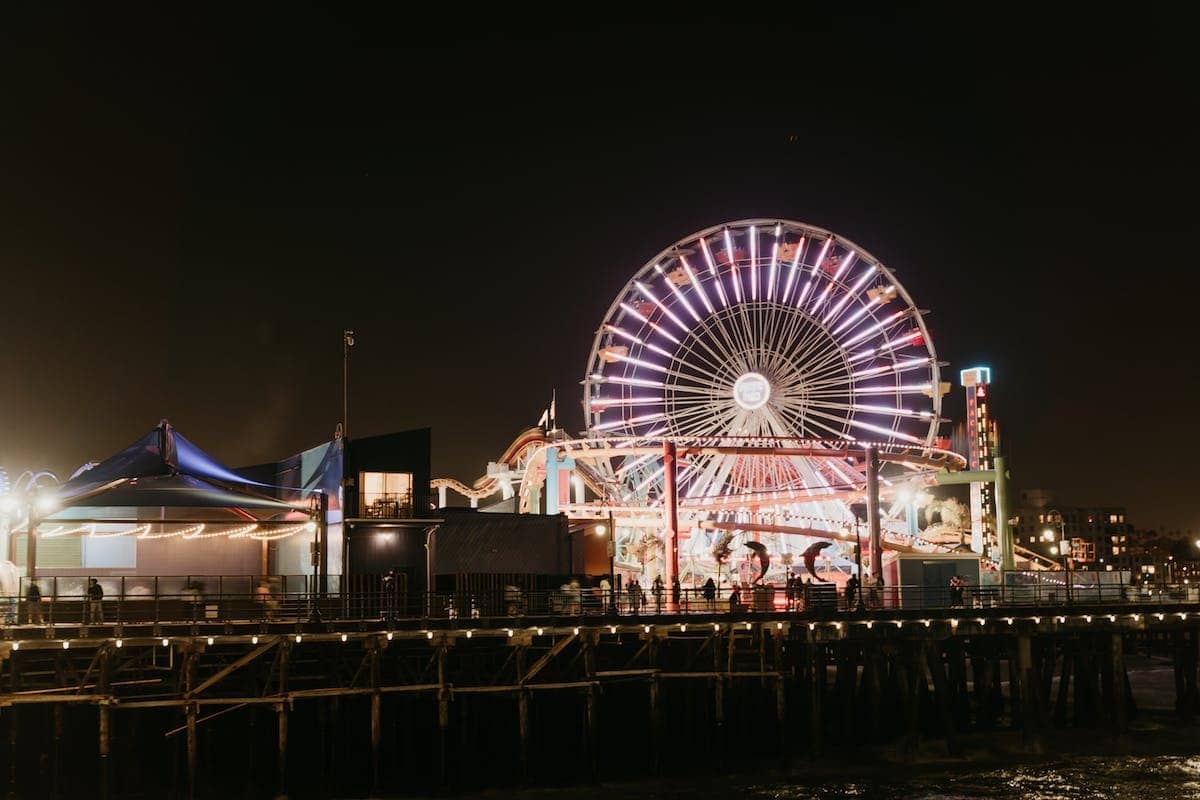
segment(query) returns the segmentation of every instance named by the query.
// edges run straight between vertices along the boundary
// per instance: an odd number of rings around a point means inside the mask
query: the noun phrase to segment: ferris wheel
[[[864,440],[916,449],[934,447],[940,422],[940,366],[921,312],[892,273],[865,249],[829,231],[794,221],[755,219],[715,226],[678,240],[644,265],[616,296],[594,339],[584,383],[584,410],[590,437],[701,439],[716,437],[759,446],[772,440],[840,441]],[[862,479],[844,459],[778,458],[766,461],[726,451],[690,459],[678,473],[679,495],[696,498],[818,487],[831,492]],[[608,476],[626,500],[652,502],[662,489],[662,472],[654,459],[629,457],[612,463]]]

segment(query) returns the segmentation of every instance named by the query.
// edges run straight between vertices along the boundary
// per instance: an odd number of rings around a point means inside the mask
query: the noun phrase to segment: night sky
[[[565,427],[581,428],[580,385],[595,327],[626,279],[661,248],[704,226],[754,216],[805,220],[855,240],[892,268],[922,308],[954,388],[947,415],[962,418],[956,370],[979,363],[993,367],[995,411],[1017,485],[1056,489],[1063,502],[1127,505],[1138,526],[1200,529],[1194,498],[1198,469],[1195,242],[1196,147],[1194,57],[1179,20],[1152,10],[1135,18],[1043,17],[1042,11],[920,6],[880,14],[814,11],[792,18],[765,13],[759,24],[663,18],[634,28],[603,19],[480,17],[457,3],[443,16],[344,17],[287,3],[265,17],[112,17],[112,10],[0,13],[0,377],[0,461],[11,473],[37,466],[67,473],[130,442],[164,417],[226,463],[270,461],[330,437],[341,413],[341,329],[355,329],[350,429],[358,435],[432,426],[435,473],[473,480],[522,427],[533,424],[556,387]]]

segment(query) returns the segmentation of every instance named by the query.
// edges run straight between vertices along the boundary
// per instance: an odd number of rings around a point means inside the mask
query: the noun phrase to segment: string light
[[[387,642],[388,641],[392,641],[393,639],[393,632],[389,631],[388,631],[386,635]]]
[[[150,540],[179,537],[199,529],[203,530],[203,525],[196,525],[174,530],[165,530],[160,529],[158,533],[151,533],[152,526],[146,525],[144,530],[137,534],[138,538],[143,539]]]
[[[145,524],[131,529],[113,532],[103,533],[97,531],[94,525],[87,535],[91,538],[95,538],[99,539],[106,538],[112,538],[130,535],[135,535],[139,536],[148,531],[153,527],[149,524]]]
[[[307,522],[284,527],[271,530],[269,533],[248,533],[249,538],[261,541],[273,541],[289,537],[303,531],[314,531],[316,527],[315,522]]]
[[[645,625],[644,628],[644,632],[648,634],[650,633],[651,627],[650,625]]]
[[[62,527],[57,528],[51,531],[40,531],[37,536],[43,539],[55,538],[78,533],[86,533],[90,535],[95,529],[95,523],[69,529]]]
[[[342,633],[340,637],[341,641],[344,643],[348,641],[348,636],[346,633]]]
[[[230,538],[243,538],[257,531],[259,527],[257,523],[252,523],[237,528],[225,530],[225,534]]]
[[[161,641],[162,646],[164,647],[168,647],[169,645],[169,639],[164,637]]]
[[[123,640],[119,638],[115,640],[115,645],[118,649],[123,647]]]
[[[207,644],[211,646],[212,645],[214,644],[214,638],[210,636],[210,637],[207,638]]]
[[[251,642],[253,645],[257,645],[259,641],[259,636],[255,635],[251,637]]]
[[[431,631],[427,631],[426,636],[427,634],[427,639],[432,640],[433,638],[433,632]]]
[[[296,634],[294,638],[296,644],[300,644],[302,641],[302,635],[300,634]]]
[[[70,645],[70,641],[68,640],[63,640],[62,642],[62,646],[64,650],[69,649]]]
[[[210,531],[206,531],[206,525],[201,524],[193,531],[184,534],[182,538],[189,539],[206,539],[224,536],[228,535],[229,529],[215,529]]]
[[[471,637],[472,639],[473,631],[471,630],[467,630],[466,633],[466,638],[470,639]]]

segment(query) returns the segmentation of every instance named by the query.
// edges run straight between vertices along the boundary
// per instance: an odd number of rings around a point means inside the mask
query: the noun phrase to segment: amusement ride
[[[586,431],[576,439],[552,427],[527,430],[472,488],[445,478],[434,482],[444,506],[447,487],[477,502],[500,492],[524,512],[562,513],[572,520],[611,521],[615,572],[696,586],[706,580],[759,580],[782,585],[801,556],[821,541],[825,571],[843,577],[863,569],[879,577],[890,552],[945,552],[961,538],[922,538],[913,500],[941,474],[962,469],[966,463],[940,435],[942,397],[949,389],[922,311],[890,270],[860,245],[827,230],[795,221],[751,219],[714,226],[677,240],[643,265],[617,294],[596,332],[582,385]]]

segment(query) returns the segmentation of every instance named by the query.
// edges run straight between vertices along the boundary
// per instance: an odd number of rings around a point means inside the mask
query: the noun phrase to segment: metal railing
[[[829,584],[806,584],[792,589],[763,587],[740,590],[735,599],[728,588],[708,594],[703,588],[660,592],[603,591],[598,587],[567,587],[550,591],[527,592],[510,588],[492,592],[413,593],[375,588],[342,593],[334,579],[330,591],[321,594],[310,576],[166,576],[154,578],[100,578],[103,597],[97,601],[87,593],[88,578],[39,578],[40,599],[32,601],[28,595],[0,597],[0,624],[56,626],[123,625],[170,623],[217,624],[295,622],[315,620],[406,621],[496,619],[532,617],[619,617],[711,615],[767,615],[817,617],[845,614],[963,609],[964,616],[972,609],[1105,609],[1126,606],[1200,604],[1200,587],[1179,584],[1144,587],[1115,584],[1076,585],[1068,599],[1064,587],[1041,583],[1010,585],[950,587],[907,586],[867,588],[851,596]]]

